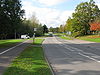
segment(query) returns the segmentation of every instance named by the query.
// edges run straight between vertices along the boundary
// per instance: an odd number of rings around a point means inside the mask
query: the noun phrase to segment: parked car
[[[25,35],[21,35],[21,39],[29,39],[30,37],[31,36]]]

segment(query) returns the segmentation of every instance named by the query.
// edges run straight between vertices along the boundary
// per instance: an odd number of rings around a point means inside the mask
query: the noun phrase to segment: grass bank
[[[42,45],[42,42],[45,40],[41,38],[35,38],[35,40],[33,42],[34,45]]]
[[[54,35],[66,40],[72,40],[69,36],[65,36],[65,33],[55,33]]]
[[[88,41],[100,43],[100,36],[96,35],[89,35],[85,36],[77,37],[77,39],[85,40]]]
[[[21,42],[25,41],[25,39],[15,39],[11,40],[0,40],[0,48],[2,48],[9,47]]]
[[[51,72],[50,68],[48,66],[47,62],[45,60],[44,56],[43,49],[40,44],[42,44],[42,43],[44,39],[35,39],[35,43],[34,43],[36,46],[32,45],[31,45],[24,50],[19,56],[14,59],[12,63],[4,73],[3,75],[52,75]],[[37,44],[38,43],[39,46],[37,46]]]
[[[67,40],[73,40],[69,37],[65,36],[58,36],[61,38]]]

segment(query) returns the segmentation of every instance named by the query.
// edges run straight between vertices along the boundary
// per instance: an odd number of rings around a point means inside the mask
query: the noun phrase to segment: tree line
[[[100,31],[100,10],[93,0],[88,1],[90,2],[83,2],[78,5],[77,6],[74,13],[72,13],[72,16],[67,19],[69,20],[67,20],[65,25],[60,25],[59,29],[60,31],[58,32],[63,32],[70,33],[68,32],[72,33],[70,35],[74,37],[86,35],[91,34],[93,33],[91,32]]]
[[[46,25],[43,26],[40,22],[39,24],[39,22],[34,14],[33,15],[30,19],[26,19],[24,18],[25,12],[22,8],[21,0],[0,0],[0,39],[6,39],[17,38],[21,38],[19,37],[23,34],[27,34],[31,36],[32,36],[34,32],[34,28],[37,28],[37,31],[35,32],[37,36],[41,36],[42,35],[46,32],[48,31],[48,29]]]

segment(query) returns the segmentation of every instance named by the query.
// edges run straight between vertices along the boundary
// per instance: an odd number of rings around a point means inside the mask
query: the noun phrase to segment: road
[[[14,58],[28,46],[32,41],[30,40],[28,40],[15,46],[7,49],[4,49],[0,50],[0,75],[2,75],[5,70],[9,65]]]
[[[100,75],[100,49],[95,46],[93,48],[93,44],[96,45],[94,44],[99,45],[96,43],[91,44],[93,43],[72,43],[68,41],[63,40],[57,37],[48,37],[43,43],[43,45],[47,59],[48,59],[50,64],[52,67],[54,71],[55,75]]]

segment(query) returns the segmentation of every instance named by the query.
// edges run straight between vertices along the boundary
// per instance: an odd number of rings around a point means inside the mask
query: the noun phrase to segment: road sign
[[[34,28],[34,31],[37,31],[37,28]]]

